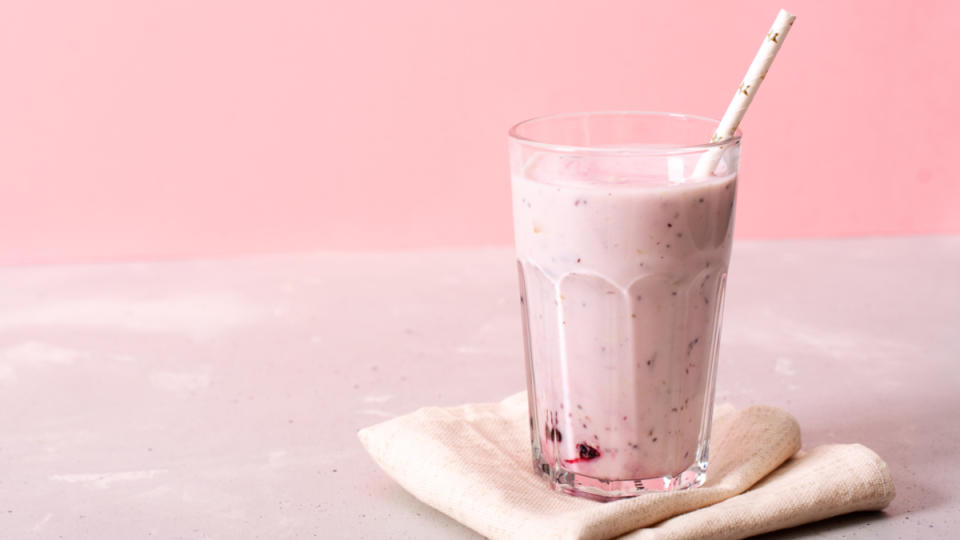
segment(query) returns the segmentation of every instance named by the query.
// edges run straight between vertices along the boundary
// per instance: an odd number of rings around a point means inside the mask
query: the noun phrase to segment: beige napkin
[[[525,394],[521,393],[501,402],[445,408],[430,407],[360,430],[359,438],[378,465],[414,496],[480,533],[491,538],[525,538],[602,539],[624,535],[628,538],[741,538],[854,511],[883,509],[896,494],[886,464],[868,448],[857,444],[820,446],[806,453],[800,451],[800,429],[791,415],[773,407],[753,406],[739,411],[728,405],[716,407],[707,484],[697,489],[670,493],[653,493],[605,504],[552,491],[532,466]]]

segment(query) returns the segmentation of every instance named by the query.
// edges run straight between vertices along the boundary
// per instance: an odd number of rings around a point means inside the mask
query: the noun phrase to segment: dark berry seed
[[[669,223],[668,221],[667,226],[669,228],[673,227],[672,226],[672,223]]]
[[[698,202],[701,203],[703,203],[704,202],[704,198],[699,198]]]

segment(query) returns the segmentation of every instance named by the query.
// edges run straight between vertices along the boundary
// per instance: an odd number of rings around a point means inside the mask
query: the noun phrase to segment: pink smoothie
[[[724,286],[730,253],[736,176],[671,182],[666,171],[640,172],[628,162],[619,162],[613,171],[607,165],[574,156],[533,162],[512,179],[515,226],[528,372],[535,459],[555,472],[567,471],[599,479],[634,480],[676,476],[692,468],[705,467],[714,373]]]

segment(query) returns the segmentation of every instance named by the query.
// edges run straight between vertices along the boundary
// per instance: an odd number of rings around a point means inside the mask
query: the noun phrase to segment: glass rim
[[[719,126],[720,121],[709,117],[690,114],[656,111],[610,110],[608,111],[595,111],[560,113],[533,117],[514,124],[508,131],[508,138],[523,144],[550,151],[565,153],[669,155],[701,152],[738,143],[742,137],[742,131],[738,128],[732,136],[719,141],[692,145],[684,144],[658,144],[648,143],[623,145],[587,146],[554,143],[527,137],[519,134],[519,130],[525,126],[537,122],[579,117],[585,118],[604,115],[637,116],[684,119],[701,121]]]

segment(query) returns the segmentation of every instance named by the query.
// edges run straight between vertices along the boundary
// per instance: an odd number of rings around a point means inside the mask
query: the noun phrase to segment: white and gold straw
[[[781,9],[745,75],[711,139],[711,142],[719,142],[733,136],[754,97],[766,76],[796,17],[785,10]],[[712,174],[721,157],[723,148],[714,148],[703,156],[699,161],[694,175],[698,177]]]

